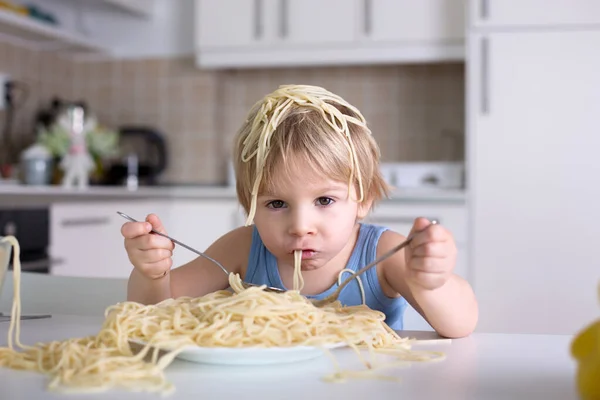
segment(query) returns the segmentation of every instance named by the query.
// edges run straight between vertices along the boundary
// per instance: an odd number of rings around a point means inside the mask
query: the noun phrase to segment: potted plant
[[[85,142],[87,150],[94,162],[94,168],[89,178],[93,181],[99,180],[103,174],[103,160],[117,155],[118,151],[119,137],[118,132],[101,126],[93,116],[87,116],[85,123]],[[63,172],[59,167],[60,161],[69,151],[72,139],[70,127],[65,119],[59,119],[47,128],[43,126],[38,127],[37,143],[41,144],[49,150],[55,161],[54,173],[53,183],[59,183],[62,179]]]

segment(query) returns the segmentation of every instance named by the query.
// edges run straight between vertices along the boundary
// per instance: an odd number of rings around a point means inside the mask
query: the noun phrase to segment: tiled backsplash
[[[32,140],[34,115],[40,107],[46,107],[53,95],[72,100],[84,99],[103,124],[114,128],[127,124],[142,124],[156,127],[166,135],[169,148],[170,164],[163,180],[171,182],[222,183],[226,178],[226,162],[233,137],[251,105],[281,84],[291,83],[320,85],[342,96],[362,111],[381,147],[383,160],[387,162],[400,161],[462,160],[464,141],[464,67],[462,63],[448,64],[351,67],[334,67],[213,71],[202,71],[195,67],[192,58],[87,62],[76,63],[61,59],[51,53],[39,53],[0,42],[0,71],[28,85],[30,95],[15,119],[14,133],[23,145]]]

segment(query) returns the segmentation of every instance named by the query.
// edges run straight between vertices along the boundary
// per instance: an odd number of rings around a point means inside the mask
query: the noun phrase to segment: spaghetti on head
[[[246,225],[252,224],[255,212],[258,193],[266,192],[274,184],[273,177],[279,169],[285,170],[297,163],[325,174],[329,178],[342,182],[355,186],[358,202],[374,203],[389,194],[389,189],[382,177],[379,168],[380,151],[360,111],[342,98],[320,87],[307,85],[282,85],[275,91],[267,95],[252,107],[235,140],[233,156],[236,176],[236,187],[239,200],[248,215]]]
[[[324,346],[329,344],[346,343],[360,354],[359,347],[368,348],[372,361],[364,361],[368,368],[366,373],[372,376],[374,369],[373,355],[379,352],[396,356],[394,361],[426,361],[441,359],[442,354],[430,352],[416,352],[411,350],[410,340],[401,338],[384,323],[385,315],[364,306],[342,307],[339,302],[318,309],[299,292],[301,281],[297,281],[299,287],[282,294],[266,292],[260,287],[243,288],[240,276],[231,274],[229,278],[232,291],[223,290],[197,298],[169,299],[155,305],[144,305],[133,302],[122,302],[107,308],[104,321],[98,333],[94,336],[27,345],[20,342],[20,318],[21,314],[19,244],[13,236],[0,239],[10,243],[14,250],[14,294],[7,346],[0,348],[0,366],[43,373],[50,377],[49,390],[77,392],[96,392],[118,387],[134,391],[154,391],[168,393],[175,389],[165,378],[164,370],[185,347],[190,346],[239,348],[254,347]],[[366,372],[344,371],[336,364],[336,372],[325,379],[337,382],[352,377],[360,377]],[[148,343],[140,353],[134,354],[128,344],[129,339]],[[172,351],[159,358],[158,348],[168,349]],[[143,359],[149,354],[153,355],[150,363]],[[300,276],[299,262],[294,266]]]

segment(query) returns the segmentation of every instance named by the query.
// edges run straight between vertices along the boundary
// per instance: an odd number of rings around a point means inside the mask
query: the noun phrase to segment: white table
[[[286,399],[316,400],[321,399],[362,399],[369,400],[396,399],[445,399],[449,400],[488,399],[568,400],[577,398],[574,384],[575,364],[569,354],[570,336],[546,335],[475,334],[470,337],[446,343],[422,344],[418,348],[441,350],[448,355],[443,362],[419,364],[384,372],[402,377],[402,383],[368,380],[361,380],[340,384],[324,383],[319,378],[334,370],[327,357],[295,364],[258,367],[231,367],[202,365],[177,360],[167,368],[167,377],[177,388],[171,399]],[[0,398],[13,400],[56,399],[160,399],[159,394],[137,393],[115,390],[101,394],[80,396],[53,394],[45,391],[46,377],[35,373],[0,369]],[[97,333],[103,317],[60,316],[56,315],[49,319],[22,321],[22,342],[30,344],[40,341],[60,340]],[[361,367],[360,363],[350,349],[338,349],[334,354],[347,367]],[[8,323],[0,323],[0,345],[6,346]]]

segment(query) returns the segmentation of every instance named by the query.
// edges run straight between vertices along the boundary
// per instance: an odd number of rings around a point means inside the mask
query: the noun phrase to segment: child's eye
[[[267,204],[267,207],[276,209],[281,208],[282,208],[286,205],[285,204],[283,201],[279,200],[275,200],[270,202]]]
[[[327,206],[333,203],[333,199],[332,199],[328,197],[321,197],[317,199],[317,201],[318,205],[325,206]]]

